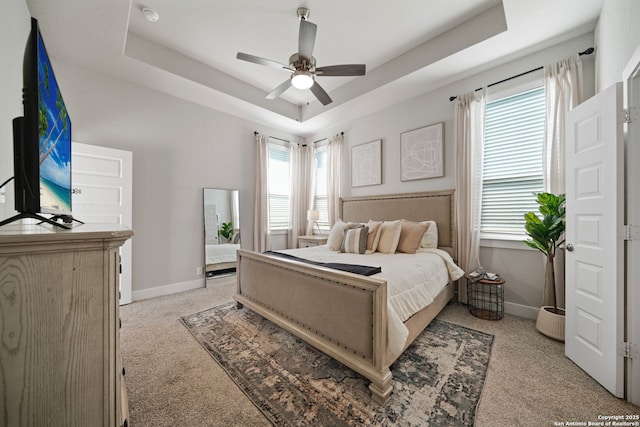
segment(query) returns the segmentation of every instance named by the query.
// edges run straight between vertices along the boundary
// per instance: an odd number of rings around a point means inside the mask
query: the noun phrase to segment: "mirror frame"
[[[235,273],[236,269],[236,252],[241,246],[239,195],[239,191],[235,190],[206,187],[203,190],[203,213],[204,253],[205,258],[204,271],[206,279],[224,276]]]

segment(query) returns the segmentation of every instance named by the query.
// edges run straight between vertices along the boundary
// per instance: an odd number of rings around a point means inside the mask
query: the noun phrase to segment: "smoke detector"
[[[150,22],[157,22],[159,19],[159,14],[154,10],[150,8],[146,7],[145,6],[142,10],[142,11],[146,19]]]

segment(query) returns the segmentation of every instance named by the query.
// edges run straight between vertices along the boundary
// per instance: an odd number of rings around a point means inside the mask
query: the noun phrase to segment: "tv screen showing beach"
[[[38,96],[39,148],[40,194],[40,212],[64,214],[71,213],[71,123],[41,37],[38,32],[37,44],[38,54]]]

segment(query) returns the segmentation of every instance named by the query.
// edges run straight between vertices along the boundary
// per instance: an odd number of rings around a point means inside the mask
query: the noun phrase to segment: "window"
[[[534,193],[543,191],[543,164],[542,153],[545,129],[545,98],[544,87],[538,87],[487,103],[485,125],[481,229],[482,234],[516,234],[520,235],[524,233],[524,214],[529,211],[537,211]]]
[[[328,233],[330,229],[328,214],[328,203],[327,180],[328,169],[327,165],[328,159],[328,149],[327,144],[316,148],[314,157],[315,169],[314,184],[315,182],[314,194],[313,209],[319,211],[319,219],[317,223],[321,231]]]
[[[290,160],[288,147],[271,138],[268,149],[268,189],[269,231],[274,232],[285,232],[289,230],[291,222],[290,215],[291,193],[290,178]],[[326,144],[316,147],[313,161],[315,162],[314,191],[313,209],[319,211],[318,226],[323,233],[328,233],[330,228],[328,221],[328,193],[327,189],[328,161],[328,148]]]
[[[268,149],[268,191],[269,227],[270,231],[285,231],[289,229],[290,184],[289,163],[289,151],[286,147],[270,141]]]

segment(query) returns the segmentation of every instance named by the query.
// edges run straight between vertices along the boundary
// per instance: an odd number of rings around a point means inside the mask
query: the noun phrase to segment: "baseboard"
[[[539,307],[532,307],[510,302],[505,302],[504,305],[505,309],[505,313],[521,317],[535,320],[539,311]]]
[[[172,294],[189,290],[205,287],[205,280],[204,278],[196,280],[176,283],[158,287],[134,291],[132,293],[132,301],[138,301],[161,296]]]

